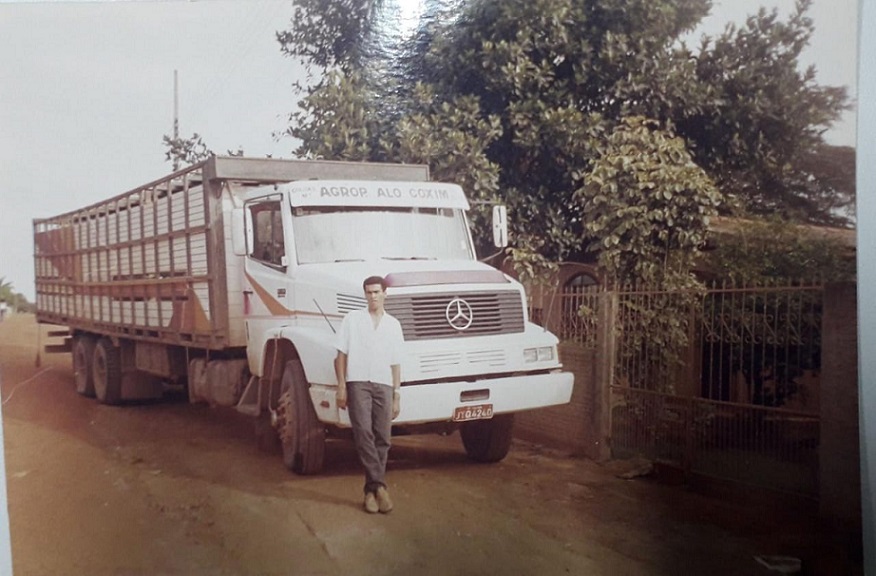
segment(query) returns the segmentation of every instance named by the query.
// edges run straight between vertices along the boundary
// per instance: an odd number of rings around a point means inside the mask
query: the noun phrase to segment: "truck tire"
[[[475,461],[488,463],[500,461],[506,456],[510,448],[513,432],[514,414],[498,414],[491,419],[466,422],[461,425],[460,432],[464,447],[469,458]]]
[[[92,367],[95,344],[94,338],[88,335],[78,335],[74,341],[72,355],[76,392],[83,396],[94,397],[95,393]]]
[[[95,395],[100,403],[110,405],[120,404],[121,399],[121,365],[120,350],[107,338],[102,338],[95,344],[92,365],[92,370]]]
[[[300,360],[290,360],[285,365],[282,378],[280,399],[278,404],[277,427],[282,446],[283,460],[286,467],[298,474],[309,475],[320,472],[323,467],[325,451],[325,426],[318,420],[311,401],[305,375]]]

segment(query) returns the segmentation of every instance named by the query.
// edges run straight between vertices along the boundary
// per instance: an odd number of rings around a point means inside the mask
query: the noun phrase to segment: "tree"
[[[387,118],[384,106],[374,106],[374,92],[361,85],[354,89],[357,114],[340,115],[335,111],[344,109],[336,99],[337,76],[328,75],[329,81],[312,89],[303,101],[304,112],[295,117],[289,132],[304,142],[298,153],[312,153],[312,142],[334,139],[346,142],[359,142],[367,148],[369,159],[397,159],[391,152],[404,150],[405,146],[376,146],[369,140],[377,128],[384,135],[394,133],[397,141],[411,136],[410,131],[402,135],[397,128],[418,125],[408,119],[418,117],[420,129],[429,127],[421,119],[431,116],[445,104],[454,108],[462,95],[477,106],[488,125],[501,127],[501,138],[494,129],[488,132],[493,140],[482,143],[486,161],[500,167],[500,180],[491,188],[502,191],[502,198],[517,215],[515,222],[522,223],[515,230],[517,238],[547,237],[543,251],[551,257],[560,257],[579,247],[582,229],[570,199],[574,186],[572,171],[586,166],[593,142],[608,127],[600,115],[586,112],[591,97],[599,96],[586,90],[593,82],[591,77],[577,77],[570,63],[592,48],[578,44],[575,32],[587,16],[588,9],[570,1],[543,0],[539,2],[475,3],[453,27],[445,27],[441,34],[422,29],[416,39],[420,41],[408,53],[406,78],[426,80],[438,104],[424,104],[423,98],[410,98],[402,120],[394,126],[381,125],[375,118]],[[341,70],[355,65],[357,50],[333,52],[330,59],[324,49],[314,61],[318,65],[336,65]],[[284,52],[306,58],[312,53],[311,44],[295,45],[285,36]],[[508,63],[517,47],[499,37],[524,38],[514,68]],[[652,22],[656,17],[643,2],[638,22]],[[367,75],[347,74],[352,85],[367,81]],[[326,113],[332,122],[322,122],[322,137],[311,137]],[[434,161],[434,154],[417,157],[407,155],[406,161]],[[601,19],[624,23],[614,14],[602,13]],[[318,150],[326,157],[340,157],[324,147]],[[324,29],[328,33],[344,26],[334,23]],[[553,21],[556,29],[545,32],[544,27]],[[685,24],[671,23],[672,29],[685,29]],[[323,19],[337,17],[337,12],[329,11]],[[422,39],[436,39],[427,47]],[[416,94],[416,86],[407,90],[407,94]],[[463,169],[450,176],[464,176]],[[570,89],[576,98],[569,103]],[[383,137],[384,144],[393,137]]]
[[[498,116],[484,116],[478,100],[468,95],[437,103],[431,88],[418,83],[414,96],[419,112],[400,119],[391,133],[380,140],[386,158],[403,162],[428,164],[433,178],[440,181],[452,181],[462,186],[467,192],[470,199],[475,202],[471,215],[471,221],[476,230],[487,231],[490,225],[488,203],[499,200],[499,166],[489,158],[488,148],[503,133]],[[493,244],[487,233],[477,234],[478,252],[485,253]]]
[[[345,76],[355,74],[379,97],[371,98],[370,103],[388,121],[396,121],[406,107],[398,103],[412,94],[419,77],[411,74],[419,69],[419,63],[436,33],[440,34],[447,22],[453,20],[465,0],[423,0],[418,7],[422,9],[418,15],[405,14],[403,8],[410,3],[405,0],[304,0],[296,3],[290,29],[275,33],[282,53],[303,63],[306,71],[305,79],[294,84],[298,95],[309,95],[330,83],[329,73],[337,72]],[[414,29],[413,37],[405,33],[409,29]]]
[[[15,292],[13,283],[5,280],[5,277],[0,277],[0,300],[4,300],[13,311],[26,312],[32,312],[34,308],[28,301],[24,295]]]
[[[848,198],[849,188],[835,179],[817,154],[824,149],[821,134],[847,105],[844,90],[815,85],[812,71],[798,72],[798,55],[812,33],[812,22],[805,16],[809,0],[801,0],[787,23],[762,10],[741,29],[730,28],[716,40],[705,39],[697,53],[678,40],[708,13],[710,0],[509,0],[502,2],[475,0],[456,8],[455,17],[440,27],[433,18],[410,39],[396,59],[404,72],[393,77],[397,84],[389,91],[373,72],[374,57],[386,63],[386,51],[375,57],[365,48],[386,4],[352,0],[339,4],[356,9],[314,11],[338,3],[309,1],[298,7],[310,13],[304,36],[278,35],[284,52],[334,71],[324,83],[304,87],[303,112],[294,116],[288,132],[302,139],[301,152],[336,158],[354,151],[356,159],[422,161],[441,167],[441,154],[453,155],[454,142],[445,128],[469,137],[469,163],[444,162],[457,167],[446,176],[462,178],[467,171],[496,166],[496,179],[486,179],[485,196],[501,198],[513,214],[512,238],[516,249],[530,247],[552,261],[581,256],[601,232],[587,227],[586,206],[576,192],[603,160],[604,143],[633,117],[642,117],[683,140],[685,151],[708,175],[697,183],[716,182],[724,195],[737,201],[721,204],[725,213],[738,206],[752,212],[779,212],[787,218],[813,222],[837,221],[838,190]],[[463,121],[449,113],[462,103],[468,114],[475,110],[488,130],[480,130],[474,116]],[[369,34],[338,39],[337,32],[361,25]],[[366,13],[370,24],[344,22]],[[454,6],[450,2],[428,4],[433,11]],[[703,201],[712,193],[704,188],[692,196]],[[713,205],[686,207],[701,215]],[[487,237],[487,229],[476,227],[477,236]],[[432,135],[443,144],[433,146]]]
[[[367,93],[368,88],[357,73],[347,75],[337,72],[328,72],[319,90],[314,90],[299,102],[299,110],[290,115],[291,124],[288,133],[302,142],[295,152],[297,156],[338,160],[359,161],[373,159],[379,144],[378,135],[388,126],[371,111],[368,104],[371,99]]]
[[[830,225],[846,224],[850,221],[846,210],[854,204],[854,182],[838,180],[829,158],[843,157],[846,170],[851,163],[853,175],[854,151],[833,150],[825,145],[822,134],[849,105],[845,88],[823,87],[816,84],[814,67],[799,71],[799,56],[809,42],[814,29],[812,21],[805,15],[812,0],[798,0],[795,11],[786,23],[779,21],[775,10],[768,12],[764,9],[749,17],[743,27],[728,26],[723,34],[714,39],[705,38],[696,58],[696,80],[709,88],[699,107],[674,117],[679,133],[691,141],[696,160],[710,173],[721,188],[736,194],[747,212],[760,215],[779,213],[788,220]]]
[[[371,0],[301,0],[296,3],[291,21],[293,26],[288,30],[276,32],[276,36],[284,54],[301,59],[305,64],[312,77],[322,75],[332,70],[350,71],[364,67],[372,54],[367,50],[378,20],[379,8],[383,3]]]
[[[180,163],[191,165],[209,158],[213,153],[203,141],[201,136],[196,132],[189,138],[173,138],[167,135],[163,135],[163,142],[167,150],[165,153],[165,159],[174,163],[174,169],[177,169]],[[244,148],[240,145],[237,150],[226,149],[226,154],[230,156],[244,157]]]
[[[709,230],[709,219],[716,215],[723,198],[704,170],[695,164],[683,140],[654,121],[641,117],[628,117],[612,131],[574,197],[582,206],[586,229],[590,236],[598,239],[587,247],[597,253],[599,262],[607,277],[622,285],[647,286],[649,305],[640,306],[638,301],[627,298],[620,299],[625,334],[624,360],[652,366],[650,376],[666,383],[688,349],[690,330],[690,311],[702,293],[702,285],[692,273]]]
[[[506,2],[474,2],[462,13],[454,26],[438,36],[423,61],[421,77],[437,86],[439,98],[462,93],[478,97],[485,113],[500,117],[504,135],[489,148],[489,157],[501,167],[499,186],[514,218],[514,238],[545,238],[542,253],[552,260],[581,254],[585,232],[579,208],[571,197],[577,186],[576,174],[588,172],[599,145],[621,116],[635,112],[625,96],[626,79],[661,66],[671,66],[672,56],[655,60],[652,55],[663,53],[680,32],[690,28],[705,11],[706,2],[609,2],[585,3],[566,0],[514,1]]]
[[[723,198],[706,173],[694,163],[682,139],[645,117],[628,117],[612,132],[581,187],[575,193],[575,198],[582,206],[586,229],[590,236],[599,239],[588,246],[588,250],[598,253],[599,262],[608,275],[620,281],[672,288],[687,288],[693,282],[691,271],[699,258],[700,247],[704,245],[709,227],[709,218],[716,215]]]
[[[173,161],[175,166],[180,162],[187,165],[191,165],[203,160],[212,155],[212,151],[208,148],[198,133],[194,133],[191,137],[186,139],[180,138],[173,138],[167,135],[163,135],[163,142],[166,148],[165,157],[166,161]]]
[[[848,146],[833,146],[825,144],[820,144],[811,149],[803,152],[800,161],[800,187],[808,190],[813,202],[817,203],[821,215],[808,219],[811,223],[832,226],[847,226],[855,221],[856,175],[856,149]]]

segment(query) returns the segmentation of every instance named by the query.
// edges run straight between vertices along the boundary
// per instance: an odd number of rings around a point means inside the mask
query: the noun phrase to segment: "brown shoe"
[[[380,486],[376,492],[376,496],[378,507],[379,512],[383,513],[387,513],[391,512],[393,508],[393,504],[388,492],[387,488]]]
[[[365,494],[364,503],[364,508],[366,512],[373,514],[379,512],[379,506],[374,493],[370,492]]]

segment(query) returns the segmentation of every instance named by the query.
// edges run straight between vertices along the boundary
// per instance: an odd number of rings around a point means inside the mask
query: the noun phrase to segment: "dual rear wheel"
[[[98,338],[88,335],[80,335],[75,338],[73,346],[73,363],[76,391],[80,394],[90,397],[96,397],[101,403],[113,405],[121,403],[121,364],[120,349],[107,338]]]
[[[75,338],[73,346],[73,364],[75,384],[77,393],[89,397],[94,397],[94,382],[92,372],[92,366],[95,344],[95,339],[89,336],[80,335]]]

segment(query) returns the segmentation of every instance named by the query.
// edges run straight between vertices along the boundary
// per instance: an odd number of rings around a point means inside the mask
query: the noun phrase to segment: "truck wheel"
[[[466,422],[461,425],[460,434],[468,457],[477,462],[498,462],[506,456],[510,448],[512,437],[514,418],[514,414],[501,414],[495,416],[491,419]]]
[[[290,360],[285,364],[282,380],[278,411],[277,426],[282,446],[283,460],[286,467],[299,474],[306,475],[315,474],[322,470],[325,451],[325,426],[318,420],[311,401],[305,376],[300,360]]]
[[[76,392],[87,397],[94,397],[95,393],[92,366],[95,344],[94,340],[91,336],[85,335],[80,335],[75,338],[73,349],[73,363]]]
[[[121,361],[119,348],[114,346],[108,338],[101,338],[95,346],[92,364],[94,391],[98,401],[104,404],[113,405],[119,404],[121,400]]]

